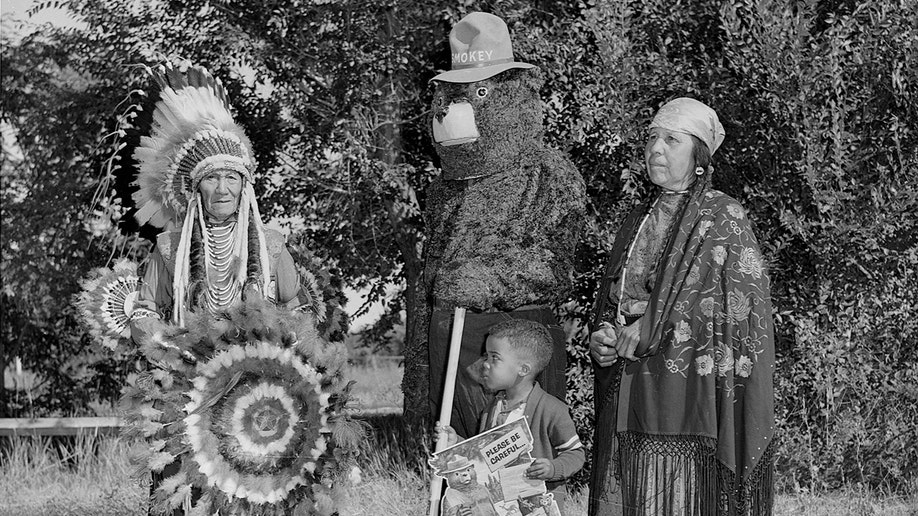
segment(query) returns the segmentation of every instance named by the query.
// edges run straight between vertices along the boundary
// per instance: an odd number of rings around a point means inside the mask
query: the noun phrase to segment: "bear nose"
[[[447,114],[449,109],[449,104],[446,104],[441,107],[437,108],[435,115],[437,122],[441,123]]]

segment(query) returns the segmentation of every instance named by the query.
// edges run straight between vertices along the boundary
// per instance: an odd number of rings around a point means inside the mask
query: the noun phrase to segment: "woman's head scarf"
[[[664,129],[686,133],[697,137],[706,144],[712,155],[717,151],[725,137],[725,131],[715,111],[711,108],[698,100],[684,97],[672,100],[661,107],[652,120],[650,128],[660,127]]]

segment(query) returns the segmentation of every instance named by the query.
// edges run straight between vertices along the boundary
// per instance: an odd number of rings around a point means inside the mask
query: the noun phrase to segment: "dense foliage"
[[[594,219],[578,247],[577,296],[559,310],[576,322],[590,306],[600,268],[622,215],[646,190],[639,159],[643,130],[656,107],[674,96],[694,96],[714,106],[726,127],[727,139],[715,158],[715,185],[745,204],[770,265],[778,333],[779,468],[785,488],[822,488],[855,482],[900,489],[915,481],[918,459],[918,310],[914,302],[918,276],[918,37],[916,0],[711,0],[676,3],[651,0],[624,2],[403,2],[270,0],[256,5],[241,0],[138,3],[121,0],[76,0],[60,4],[81,15],[86,29],[45,28],[20,42],[3,41],[2,123],[18,152],[3,148],[2,177],[3,365],[16,356],[55,386],[30,407],[21,395],[4,390],[3,415],[80,409],[94,395],[113,396],[127,363],[102,355],[77,330],[69,303],[78,278],[113,255],[144,255],[146,247],[124,215],[129,206],[125,179],[110,173],[126,112],[145,101],[136,91],[145,81],[140,66],[168,57],[182,57],[204,65],[223,78],[257,150],[263,211],[291,224],[299,241],[333,264],[349,285],[373,284],[379,296],[390,281],[414,284],[421,260],[423,191],[438,166],[426,138],[427,80],[437,68],[448,68],[448,28],[470,10],[491,11],[508,21],[519,59],[540,65],[547,79],[542,91],[549,139],[572,157],[586,180]],[[571,343],[570,400],[586,436],[589,432],[592,389],[582,330]],[[406,307],[411,331],[413,299],[402,295],[394,301],[379,331]],[[406,360],[417,366],[418,349]]]

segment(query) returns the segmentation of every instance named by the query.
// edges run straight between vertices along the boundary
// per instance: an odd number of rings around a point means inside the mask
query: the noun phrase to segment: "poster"
[[[560,516],[557,504],[547,489],[544,481],[526,478],[525,472],[531,463],[532,437],[527,420],[523,417],[480,434],[434,454],[429,463],[436,475],[446,480],[447,486],[440,505],[440,516]]]

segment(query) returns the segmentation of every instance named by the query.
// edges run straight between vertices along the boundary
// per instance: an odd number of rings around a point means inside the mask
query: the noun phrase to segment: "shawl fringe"
[[[773,459],[774,443],[770,444],[761,460],[746,482],[737,482],[737,475],[716,458],[716,439],[698,436],[667,436],[651,435],[634,432],[620,432],[617,437],[619,444],[619,454],[615,473],[616,479],[627,478],[637,480],[637,485],[621,485],[623,514],[631,516],[662,514],[696,516],[756,516],[772,514],[774,498],[773,485]]]

